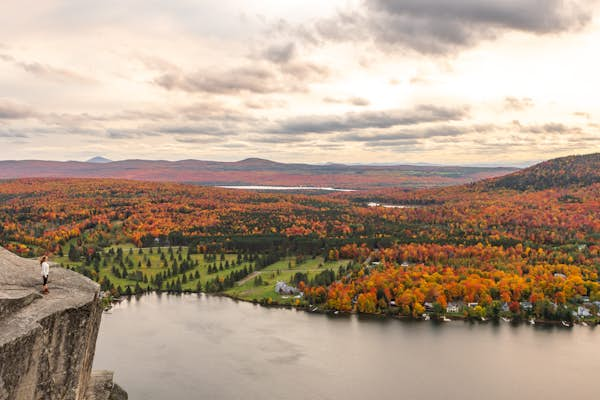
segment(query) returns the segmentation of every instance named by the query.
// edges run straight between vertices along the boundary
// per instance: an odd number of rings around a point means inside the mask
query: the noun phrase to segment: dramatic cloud
[[[494,38],[506,31],[518,31],[541,35],[577,30],[590,23],[595,0],[491,0],[487,1],[473,0],[365,0],[363,9],[343,11],[333,18],[322,19],[315,24],[315,32],[310,32],[303,28],[297,31],[309,42],[326,41],[351,41],[372,40],[385,47],[409,48],[423,54],[444,54],[475,45],[482,40]]]
[[[204,1],[172,0],[167,8],[161,2],[138,0],[100,2],[91,0],[3,0],[0,21],[0,158],[86,159],[99,154],[112,159],[135,158],[235,160],[253,156],[291,162],[430,162],[455,164],[508,161],[515,163],[576,153],[600,151],[600,113],[598,109],[600,21],[599,0],[369,0]]]

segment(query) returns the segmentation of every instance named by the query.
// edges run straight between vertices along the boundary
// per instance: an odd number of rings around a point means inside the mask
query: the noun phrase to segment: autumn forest
[[[597,320],[600,303],[600,154],[552,160],[511,174],[464,185],[423,189],[387,188],[334,193],[282,193],[234,190],[183,184],[108,179],[48,178],[24,178],[0,182],[0,245],[27,258],[47,253],[64,266],[74,269],[99,282],[113,297],[155,290],[174,292],[197,291],[220,293],[265,304],[288,304],[314,310],[382,314],[410,318],[501,318],[547,321]],[[272,288],[280,280],[297,289],[303,296],[283,296]]]

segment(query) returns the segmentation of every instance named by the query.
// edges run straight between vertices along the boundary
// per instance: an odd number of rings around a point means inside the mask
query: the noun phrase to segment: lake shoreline
[[[302,311],[310,314],[333,315],[342,317],[354,315],[361,316],[372,317],[384,320],[384,319],[417,322],[422,321],[424,322],[429,321],[441,324],[458,321],[486,324],[490,322],[495,323],[501,322],[503,318],[494,318],[490,317],[484,320],[477,318],[466,316],[451,315],[437,316],[425,313],[430,318],[415,318],[411,316],[396,314],[374,313],[365,313],[354,310],[350,311],[331,310],[318,308],[313,311],[310,306],[299,306],[291,304],[269,303],[263,303],[257,300],[246,299],[225,293],[189,292],[176,293],[160,292],[153,290],[140,295],[122,296],[121,299],[135,297],[150,294],[162,294],[178,296],[189,294],[203,295],[208,296],[226,298],[236,301],[252,304],[267,308],[282,309]],[[600,322],[588,324],[574,321],[566,326],[562,321],[557,321],[541,319],[534,319],[534,324],[524,319],[503,321],[511,325],[554,326],[558,327],[571,328],[576,325],[594,327],[600,324]],[[122,300],[113,302],[119,304]]]

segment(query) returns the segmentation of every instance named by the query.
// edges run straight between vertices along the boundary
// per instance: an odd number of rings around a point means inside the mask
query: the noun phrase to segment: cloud
[[[522,111],[534,107],[534,103],[532,99],[528,97],[516,98],[518,97],[506,97],[504,100],[504,105],[505,109],[512,111]]]
[[[308,43],[317,43],[325,41],[370,41],[386,48],[410,49],[423,54],[447,54],[476,45],[480,41],[494,38],[507,31],[517,31],[540,35],[551,34],[579,30],[592,22],[593,8],[598,0],[442,0],[364,0],[360,9],[342,11],[337,16],[320,20],[315,23],[312,31],[305,28],[297,30],[297,34]]]
[[[217,136],[209,135],[203,135],[200,137],[196,136],[192,137],[182,136],[176,137],[175,140],[180,143],[193,144],[198,144],[219,143],[224,141],[225,139]]]
[[[281,67],[281,72],[286,75],[284,79],[299,82],[304,82],[321,81],[325,79],[331,74],[327,67],[308,62],[296,62],[294,63],[287,63]]]
[[[346,141],[371,142],[372,143],[376,142],[381,143],[392,141],[413,141],[417,139],[425,139],[441,137],[456,137],[477,131],[472,127],[459,127],[442,125],[432,127],[408,129],[404,130],[389,132],[384,132],[375,134],[367,133],[353,133],[342,135],[340,138]]]
[[[8,54],[0,54],[0,60],[11,63],[15,66],[37,77],[60,82],[91,83],[95,81],[78,73],[70,70],[54,67],[44,63],[21,61]]]
[[[587,119],[591,119],[591,114],[587,112],[579,111],[578,112],[574,112],[573,115],[579,117]]]
[[[422,123],[459,120],[467,116],[467,108],[448,108],[429,105],[423,105],[407,110],[398,109],[379,111],[350,112],[343,115],[319,115],[290,118],[279,123],[277,127],[271,129],[270,132],[294,134],[299,133],[322,133],[343,132],[357,129],[378,128],[386,128],[403,125],[416,125]]]
[[[585,132],[583,130],[581,127],[573,126],[568,126],[562,123],[551,122],[543,124],[535,125],[536,124],[528,125],[523,125],[518,121],[514,121],[513,124],[521,133],[530,134],[540,134],[563,135],[579,135]]]
[[[168,72],[157,78],[154,82],[165,89],[172,90],[176,89],[188,92],[203,92],[221,94],[236,94],[242,92],[267,93],[281,90],[279,83],[274,80],[274,76],[268,69],[257,67],[243,67],[222,73],[203,71],[187,74],[180,71],[174,72]]]
[[[32,109],[26,106],[15,103],[11,101],[7,100],[0,99],[0,120],[5,119],[9,120],[12,119],[24,119],[29,118],[34,116],[35,114]]]
[[[266,49],[263,53],[263,57],[272,62],[279,64],[288,63],[291,59],[295,57],[296,53],[296,47],[294,43],[290,42],[283,45],[273,45]]]
[[[251,99],[244,102],[244,106],[250,109],[260,110],[263,109],[273,109],[286,107],[288,103],[284,100],[280,99]]]
[[[28,138],[29,136],[23,132],[15,131],[7,129],[0,128],[0,137],[5,138],[20,138],[18,139]]]
[[[322,100],[327,103],[340,104],[348,104],[356,106],[368,106],[371,104],[369,100],[361,97],[356,96],[356,97],[341,98],[333,97],[326,97]]]
[[[230,126],[226,126],[226,121],[221,121],[224,123],[218,124],[220,123],[211,124],[211,123],[187,125],[186,124],[178,125],[171,125],[158,128],[156,131],[160,133],[169,134],[185,134],[209,136],[230,136],[239,133],[236,129],[236,125]]]
[[[166,71],[154,80],[155,84],[168,90],[179,90],[192,93],[196,92],[229,95],[234,95],[242,93],[256,93],[260,94],[294,92],[306,91],[308,83],[325,79],[329,74],[329,70],[325,67],[309,62],[287,62],[277,67],[269,67],[255,63],[256,65],[245,66],[223,71],[199,71],[192,73],[187,73],[180,70]]]

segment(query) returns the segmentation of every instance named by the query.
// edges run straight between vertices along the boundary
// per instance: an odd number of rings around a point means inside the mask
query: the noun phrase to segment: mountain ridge
[[[333,164],[324,165],[320,164],[282,163],[260,158],[247,158],[239,161],[231,162],[196,160],[167,161],[161,160],[124,160],[99,163],[75,161],[43,161],[39,160],[7,161],[0,161],[0,179],[33,178],[106,178],[154,181],[167,181],[208,185],[264,185],[287,186],[322,186],[342,188],[359,189],[396,186],[409,188],[446,186],[472,182],[513,172],[516,168],[488,167],[431,166],[402,165],[384,166]]]

